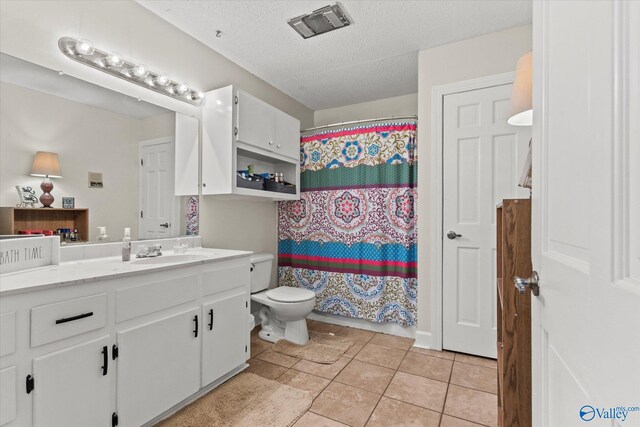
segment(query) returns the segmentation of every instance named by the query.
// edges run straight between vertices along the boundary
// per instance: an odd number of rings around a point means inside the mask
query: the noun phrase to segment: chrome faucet
[[[162,246],[159,244],[155,245],[148,246],[141,246],[137,248],[136,258],[140,258],[155,257],[160,256],[162,255],[161,248],[162,250]]]

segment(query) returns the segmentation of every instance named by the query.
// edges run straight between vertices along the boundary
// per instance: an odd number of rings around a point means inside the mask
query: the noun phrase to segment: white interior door
[[[176,199],[174,189],[174,170],[175,166],[174,159],[174,143],[172,137],[141,142],[139,150],[140,162],[140,201],[139,238],[159,238],[175,236],[179,234],[179,223],[175,221],[177,214]]]
[[[640,2],[534,2],[534,105],[532,231],[532,262],[540,277],[540,295],[532,298],[533,425],[538,426],[640,426],[640,250],[640,190],[639,111]],[[636,407],[635,411],[626,411],[619,408]]]
[[[496,205],[504,198],[528,198],[529,191],[517,186],[528,150],[531,133],[530,127],[514,127],[506,123],[513,84],[506,84],[446,95],[444,99],[443,138],[443,349],[496,358]]]

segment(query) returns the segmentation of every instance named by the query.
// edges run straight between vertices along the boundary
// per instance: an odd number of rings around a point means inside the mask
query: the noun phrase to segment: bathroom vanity
[[[244,369],[249,355],[249,314],[250,252],[194,248],[183,254],[166,253],[160,257],[122,262],[119,257],[87,259],[5,274],[0,277],[0,426],[137,426],[151,424],[188,403]]]

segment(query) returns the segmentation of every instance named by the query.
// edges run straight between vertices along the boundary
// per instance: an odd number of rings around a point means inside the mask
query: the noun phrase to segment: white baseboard
[[[421,348],[437,350],[443,350],[440,348],[435,348],[433,341],[433,336],[431,332],[421,331],[416,331],[414,347]]]
[[[414,338],[416,334],[416,328],[412,326],[410,327],[404,327],[398,324],[392,323],[377,323],[362,319],[357,319],[323,313],[314,311],[306,318],[313,320],[345,326],[368,330],[375,332],[383,333],[405,337]]]

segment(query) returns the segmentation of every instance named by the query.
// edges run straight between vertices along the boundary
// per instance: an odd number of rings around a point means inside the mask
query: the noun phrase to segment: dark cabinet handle
[[[102,350],[103,360],[103,364],[101,368],[102,370],[102,375],[105,376],[107,375],[108,371],[108,347],[106,346],[104,346]]]
[[[65,318],[57,319],[54,324],[60,324],[69,322],[93,316],[94,312],[87,312],[89,313],[85,313]]]
[[[214,316],[213,309],[211,309],[210,308],[209,313],[210,318],[209,327],[210,332],[213,328]]]
[[[193,319],[194,323],[194,329],[193,334],[194,332],[194,337],[197,337],[198,335],[198,315],[195,315]]]

